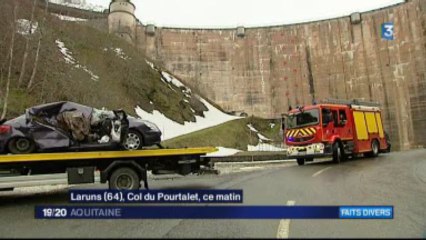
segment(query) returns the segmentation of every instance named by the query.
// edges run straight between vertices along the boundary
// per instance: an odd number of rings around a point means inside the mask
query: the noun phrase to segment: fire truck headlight
[[[323,150],[324,148],[324,144],[322,143],[317,143],[319,144],[315,144],[315,149],[314,147],[315,151],[319,152]]]

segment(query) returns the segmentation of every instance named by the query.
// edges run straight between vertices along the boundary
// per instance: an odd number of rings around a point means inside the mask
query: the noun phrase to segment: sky
[[[154,24],[161,27],[218,28],[233,28],[239,26],[249,27],[288,24],[319,20],[350,15],[350,13],[357,12],[363,12],[403,2],[403,0],[131,0],[136,6],[136,17],[144,24]],[[89,3],[108,6],[110,0],[85,0]]]

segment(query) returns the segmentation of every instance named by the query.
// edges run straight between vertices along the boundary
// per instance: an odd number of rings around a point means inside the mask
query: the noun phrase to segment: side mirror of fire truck
[[[281,128],[279,132],[280,136],[283,136],[284,138],[284,134],[286,130],[286,126],[285,124],[287,116],[287,114],[282,114],[281,117]]]
[[[283,114],[281,114],[281,129],[284,133],[286,129],[286,124],[285,126],[288,117],[289,115],[285,113]]]

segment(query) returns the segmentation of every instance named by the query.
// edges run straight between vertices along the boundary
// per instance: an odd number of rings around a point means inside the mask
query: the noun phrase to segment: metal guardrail
[[[285,154],[267,154],[265,155],[256,155],[248,156],[250,155],[242,156],[238,155],[219,157],[209,157],[211,166],[214,166],[214,163],[221,162],[255,162],[272,161],[277,160],[275,161],[281,160],[285,160],[289,157]]]
[[[248,151],[265,152],[281,152],[286,151],[287,147],[288,146],[284,145],[282,141],[269,141],[267,142],[260,142],[255,146],[250,146],[248,147]]]

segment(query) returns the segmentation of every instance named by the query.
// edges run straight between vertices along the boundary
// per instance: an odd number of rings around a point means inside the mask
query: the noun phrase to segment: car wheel
[[[109,179],[109,188],[112,190],[136,190],[140,188],[140,179],[136,172],[132,169],[127,167],[122,167],[124,168],[119,168],[114,171],[111,175]]]
[[[134,130],[129,130],[127,137],[124,143],[123,142],[123,147],[127,150],[137,150],[142,149],[143,145],[143,139],[142,135],[138,132]]]
[[[19,137],[20,138],[15,138],[11,140],[8,144],[8,148],[11,153],[16,154],[26,154],[31,153],[35,151],[35,146],[34,142],[27,138]]]

